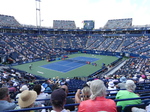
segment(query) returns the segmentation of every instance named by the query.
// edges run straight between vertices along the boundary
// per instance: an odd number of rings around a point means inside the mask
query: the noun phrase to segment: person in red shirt
[[[105,86],[103,81],[98,79],[96,80],[91,81],[90,85],[89,83],[90,87],[92,93],[89,100],[84,101],[83,100],[80,104],[78,108],[78,112],[102,112],[100,111],[104,112],[102,111],[109,112],[117,112],[116,103],[111,99],[107,99],[105,98],[106,94],[106,92],[107,88]]]

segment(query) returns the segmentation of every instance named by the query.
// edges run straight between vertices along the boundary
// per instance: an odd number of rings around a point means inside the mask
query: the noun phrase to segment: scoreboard
[[[83,22],[84,24],[83,29],[87,29],[91,30],[94,29],[95,23],[93,20],[84,20]]]

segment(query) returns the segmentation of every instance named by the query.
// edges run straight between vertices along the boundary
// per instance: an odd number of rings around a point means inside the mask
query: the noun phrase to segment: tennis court
[[[41,66],[41,67],[57,71],[65,73],[80,67],[86,65],[87,63],[85,62],[91,62],[91,63],[95,61],[99,60],[99,58],[83,57],[79,56],[81,57],[77,57],[69,59],[68,59],[61,61],[53,63],[48,64]]]
[[[68,56],[70,57],[66,60],[59,60],[48,62],[47,61],[47,60],[38,61],[36,62],[32,62],[32,69],[30,71],[29,66],[31,63],[27,63],[19,65],[13,66],[13,68],[17,68],[17,69],[25,71],[29,73],[41,76],[47,78],[52,78],[58,76],[60,78],[73,77],[77,77],[88,76],[98,70],[101,69],[102,63],[109,64],[114,61],[118,59],[118,58],[114,56],[110,56],[94,55],[82,53],[78,53],[80,54],[73,54]],[[95,63],[97,63],[97,66],[93,66],[92,64],[87,64],[83,61],[89,61]],[[68,59],[71,59],[71,61],[69,60]]]

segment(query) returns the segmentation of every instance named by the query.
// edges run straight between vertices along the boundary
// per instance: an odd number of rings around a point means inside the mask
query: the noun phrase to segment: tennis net
[[[90,61],[80,60],[70,59],[66,59],[62,61],[76,62],[77,63],[83,63],[85,64]]]

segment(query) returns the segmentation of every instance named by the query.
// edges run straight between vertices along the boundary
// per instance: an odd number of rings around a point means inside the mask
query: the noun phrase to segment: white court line
[[[62,70],[63,74],[65,71],[68,71],[68,72],[76,68],[81,67],[81,66],[84,66],[83,64],[78,64],[78,65],[72,67],[66,65],[68,65],[72,63],[75,63],[75,62],[70,62],[70,63],[63,65],[62,64],[56,64],[56,65],[61,65],[61,66],[69,67],[68,69]],[[70,70],[68,71],[68,70]],[[86,64],[85,64],[86,65]]]
[[[67,69],[66,69],[63,71],[69,70],[71,71],[72,70],[76,68],[78,68],[84,66],[83,64],[78,64],[77,66],[71,67]],[[85,65],[86,65],[86,64],[85,63]],[[69,72],[70,71],[68,71],[68,72]]]
[[[44,69],[51,70],[56,72],[65,73],[63,72],[57,71],[53,69],[43,67],[39,66],[37,66]]]
[[[38,71],[37,72],[37,73],[44,74],[44,72]]]

